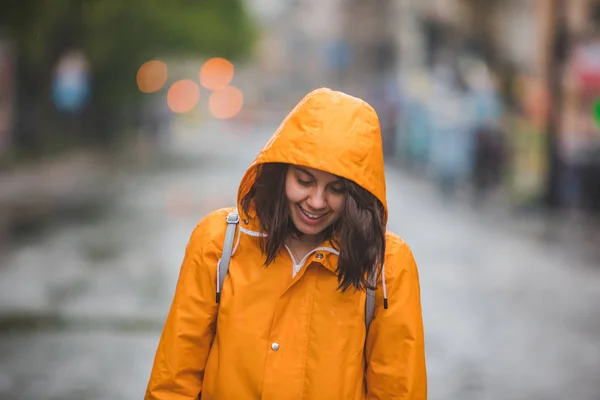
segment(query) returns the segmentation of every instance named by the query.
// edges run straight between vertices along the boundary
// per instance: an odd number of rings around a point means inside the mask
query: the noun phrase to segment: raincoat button
[[[323,258],[323,254],[322,253],[318,253],[314,256],[318,259],[322,259]]]
[[[271,347],[273,351],[277,351],[279,348],[280,347],[278,343],[277,342],[273,342],[271,346]]]

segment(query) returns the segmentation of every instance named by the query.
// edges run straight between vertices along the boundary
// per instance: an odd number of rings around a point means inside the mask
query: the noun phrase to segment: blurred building
[[[350,91],[364,97],[370,97],[369,89],[387,79],[390,74],[394,72],[396,57],[396,40],[397,36],[396,27],[395,1],[391,0],[356,0],[344,2],[341,11],[342,25],[341,32],[351,54],[351,61],[340,75],[340,83]]]
[[[284,0],[280,1],[262,0],[253,0],[249,3],[263,28],[263,34],[258,45],[255,68],[255,84],[260,87],[265,101],[273,105],[280,105],[284,108],[290,107],[298,101],[298,97],[319,86],[331,86],[333,77],[331,71],[333,67],[330,54],[340,36],[340,8],[341,0],[332,0],[325,2],[318,0]]]
[[[600,157],[592,156],[600,146],[600,132],[594,119],[593,104],[600,95],[600,34],[600,2],[593,0],[546,1],[542,0],[514,0],[500,3],[494,18],[497,46],[507,64],[511,65],[517,72],[520,117],[514,119],[515,134],[521,134],[514,139],[516,168],[513,181],[517,192],[524,187],[534,198],[545,189],[548,169],[553,163],[559,168],[556,184],[560,203],[567,207],[585,207],[590,191],[596,191],[594,203],[600,203],[596,187],[600,187]],[[548,136],[548,121],[555,121],[557,158],[549,158],[547,140],[555,140]],[[588,180],[587,167],[596,169],[594,182]],[[560,93],[553,92],[551,85],[552,80],[557,80]],[[537,165],[534,174],[531,165],[535,154],[539,155],[533,164]],[[530,173],[519,173],[523,170]]]
[[[266,0],[253,0],[249,3],[265,29],[259,45],[257,57],[260,70],[260,85],[272,92],[303,93],[320,86],[336,87],[359,96],[369,97],[371,89],[387,75],[395,73],[397,30],[397,10],[395,0],[362,0],[350,1],[332,0],[325,2],[318,0],[288,0],[277,2]]]
[[[547,133],[552,109],[559,107],[556,120],[559,157],[565,168],[561,171],[558,185],[567,204],[575,204],[582,190],[580,173],[581,153],[598,146],[600,134],[593,113],[593,102],[600,97],[600,63],[599,28],[600,2],[596,0],[399,0],[394,3],[395,31],[398,54],[398,73],[405,102],[404,117],[409,119],[401,133],[400,151],[426,163],[431,142],[431,121],[440,119],[439,106],[434,112],[437,117],[427,116],[439,95],[434,91],[441,81],[449,79],[459,86],[465,83],[472,89],[473,66],[482,65],[488,70],[497,94],[504,106],[503,128],[511,155],[505,177],[510,195],[516,203],[537,203],[546,188],[549,163],[557,162],[548,158]],[[561,85],[561,104],[554,106],[555,97],[549,85],[552,71],[557,71]]]

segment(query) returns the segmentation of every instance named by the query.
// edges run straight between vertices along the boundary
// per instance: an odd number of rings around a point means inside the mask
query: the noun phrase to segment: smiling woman
[[[197,399],[212,400],[263,399],[267,400],[394,399],[426,400],[427,394],[423,333],[418,272],[410,247],[397,236],[386,231],[387,211],[382,144],[378,118],[373,108],[360,99],[327,89],[319,89],[307,95],[290,114],[247,170],[238,187],[237,216],[231,208],[215,211],[201,221],[193,233],[183,262],[174,300],[159,345],[146,396],[147,400]],[[223,253],[223,237],[235,240],[224,281],[218,279]],[[367,314],[367,304],[373,305],[374,314]]]

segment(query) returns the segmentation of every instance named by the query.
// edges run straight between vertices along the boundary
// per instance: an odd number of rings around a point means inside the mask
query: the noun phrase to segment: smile
[[[312,220],[318,220],[322,218],[326,215],[329,213],[320,214],[322,215],[313,214],[309,213],[303,209],[299,204],[298,207],[305,216]]]

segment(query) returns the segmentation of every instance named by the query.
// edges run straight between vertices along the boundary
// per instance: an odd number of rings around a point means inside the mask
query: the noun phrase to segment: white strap
[[[236,228],[236,227],[239,222],[239,215],[237,209],[236,209],[227,216],[226,220],[228,225],[227,226],[223,248],[221,259],[218,261],[217,268],[217,284],[216,303],[220,302],[221,293],[224,281],[227,274],[232,253]]]
[[[367,331],[368,332],[371,323],[374,315],[375,301],[375,292],[371,289],[367,289],[367,293],[365,307],[365,323]],[[369,274],[368,278],[369,284],[375,286],[376,282],[376,273],[374,272]]]

